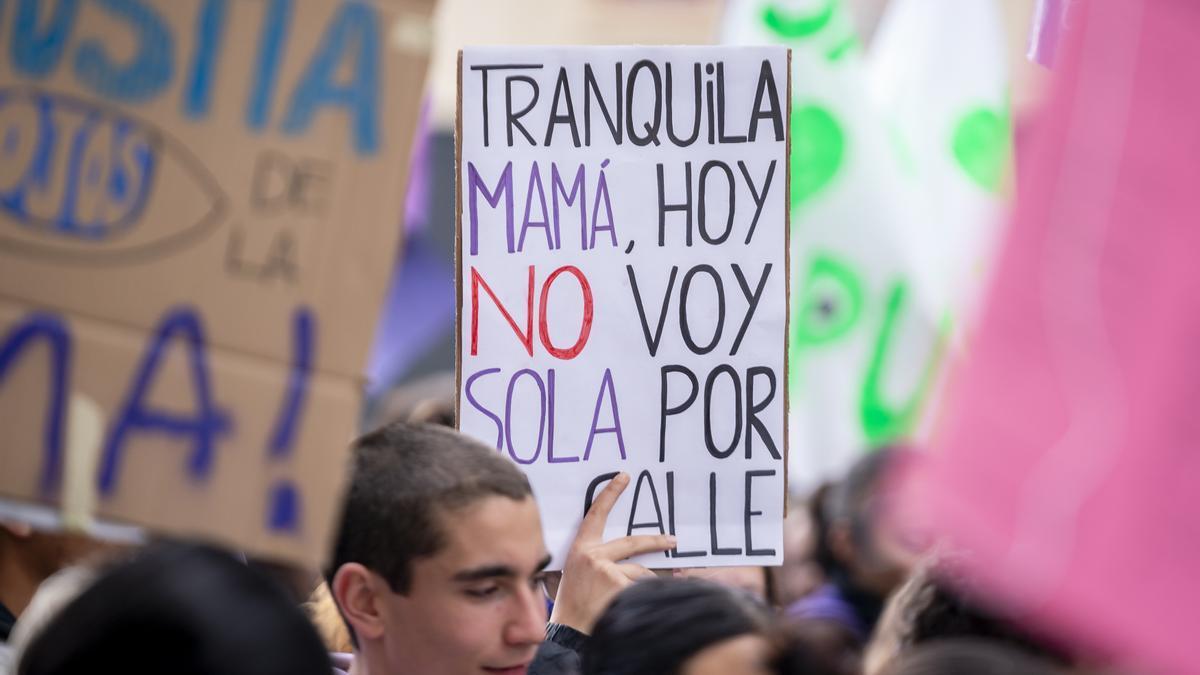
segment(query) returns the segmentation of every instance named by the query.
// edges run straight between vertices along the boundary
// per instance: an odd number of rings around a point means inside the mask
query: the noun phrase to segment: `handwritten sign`
[[[396,26],[427,26],[432,2],[301,1],[127,0],[120,2],[9,2],[0,7],[0,119],[0,497],[69,509],[63,520],[84,526],[94,516],[176,533],[217,538],[252,551],[312,563],[322,558],[342,477],[343,448],[356,427],[361,369],[396,247],[407,162],[426,61],[423,51],[392,39]]]
[[[784,48],[621,48],[470,48],[461,55],[459,131],[459,422],[462,430],[491,444],[525,469],[534,487],[555,566],[561,564],[578,523],[596,491],[620,470],[634,479],[608,521],[608,537],[666,532],[678,536],[678,549],[643,561],[657,568],[780,563],[786,451],[787,234],[789,55]]]

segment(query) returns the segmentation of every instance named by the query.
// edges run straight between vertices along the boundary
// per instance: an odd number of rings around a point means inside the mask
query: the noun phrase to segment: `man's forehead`
[[[439,510],[438,518],[444,538],[444,545],[436,557],[446,571],[453,573],[485,565],[507,565],[520,575],[537,571],[547,555],[538,512],[532,497],[516,500],[501,496],[489,496],[474,501],[460,508]]]

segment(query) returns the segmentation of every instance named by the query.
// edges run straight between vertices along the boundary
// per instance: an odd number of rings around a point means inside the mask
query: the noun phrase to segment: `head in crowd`
[[[871,675],[883,672],[893,660],[917,647],[946,640],[967,638],[986,640],[1059,665],[1066,665],[1072,660],[1054,645],[1025,631],[971,591],[965,579],[954,573],[950,562],[944,560],[938,564],[930,564],[920,567],[889,601],[884,617],[867,651],[864,662],[864,673]]]
[[[775,626],[775,646],[774,669],[778,675],[859,675],[860,657],[856,646],[848,643],[842,633],[830,630],[828,626],[815,622],[803,622],[797,623],[785,621]]]
[[[787,514],[784,519],[783,536],[783,565],[769,569],[775,580],[774,586],[777,590],[777,603],[784,608],[810,593],[822,583],[824,575],[815,558],[816,534],[812,516],[804,500],[789,493]]]
[[[24,524],[0,522],[0,643],[7,642],[15,619],[21,615],[41,583],[59,570],[95,551],[101,545],[86,537],[77,534],[42,532]]]
[[[434,424],[454,428],[456,381],[454,370],[436,372],[398,384],[384,391],[368,402],[364,428],[375,429],[392,422],[402,421],[414,424]]]
[[[109,570],[113,561],[105,557],[93,557],[79,563],[65,567],[45,580],[40,586],[11,632],[9,644],[12,649],[12,663],[16,663],[25,649],[60,612],[95,582],[101,575]],[[10,672],[0,666],[0,673]]]
[[[931,643],[918,647],[891,662],[880,675],[1062,675],[1064,671],[1049,662],[1007,645],[986,640],[972,639],[950,639]]]
[[[731,566],[729,567],[700,567],[676,569],[674,574],[679,577],[703,579],[742,591],[768,606],[774,607],[778,604],[774,578],[769,568],[758,566]]]
[[[815,557],[827,580],[827,584],[791,606],[788,613],[798,618],[829,621],[841,625],[860,641],[867,639],[879,618],[886,598],[905,578],[910,556],[898,540],[884,525],[885,479],[903,451],[895,448],[881,448],[866,455],[855,464],[844,478],[817,491],[810,500],[816,543]]]
[[[619,594],[598,619],[590,640],[584,649],[582,663],[583,675],[757,675],[770,673],[772,655],[769,620],[766,609],[741,592],[700,579],[664,578],[637,582]]]
[[[354,444],[351,479],[327,577],[331,591],[355,642],[355,670],[360,673],[437,673],[447,675],[518,669],[530,663],[545,632],[546,608],[540,580],[550,558],[544,546],[539,514],[528,483],[520,471],[491,448],[445,427],[393,423],[362,437]]]
[[[57,614],[27,645],[16,668],[17,675],[64,675],[83,672],[170,673],[181,675],[251,674],[328,675],[329,661],[311,625],[282,589],[225,552],[199,545],[159,545],[145,550],[132,559],[110,569]]]
[[[883,526],[884,498],[884,480],[903,452],[897,448],[885,447],[873,451],[855,463],[845,477],[829,488],[818,506],[816,559],[828,576],[845,575],[857,588],[884,598],[902,583],[908,571],[908,556]]]

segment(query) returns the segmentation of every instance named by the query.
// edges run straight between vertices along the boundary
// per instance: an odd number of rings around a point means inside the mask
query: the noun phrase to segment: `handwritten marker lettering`
[[[623,470],[633,480],[610,519],[607,537],[644,533],[676,535],[679,548],[641,561],[654,566],[768,564],[780,561],[784,488],[787,310],[788,58],[779,48],[479,48],[463,53],[459,147],[460,426],[519,465],[529,477],[538,498],[555,566],[560,565],[581,513],[604,483]]]

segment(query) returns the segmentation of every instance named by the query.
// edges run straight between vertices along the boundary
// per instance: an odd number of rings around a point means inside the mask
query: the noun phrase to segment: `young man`
[[[542,580],[550,558],[544,544],[538,511],[527,480],[517,468],[492,449],[448,428],[393,423],[360,439],[355,443],[352,477],[327,578],[333,596],[350,629],[356,648],[352,671],[355,675],[458,674],[524,675],[530,669],[547,629]],[[565,634],[565,642],[581,639],[610,597],[636,577],[652,574],[642,566],[618,562],[635,554],[666,550],[675,544],[670,537],[637,536],[601,543],[604,520],[628,478],[618,477],[597,497],[569,556],[560,591],[551,632]]]

